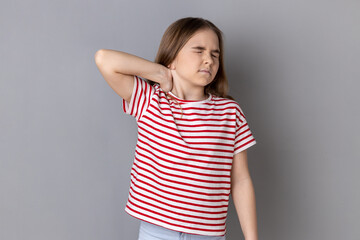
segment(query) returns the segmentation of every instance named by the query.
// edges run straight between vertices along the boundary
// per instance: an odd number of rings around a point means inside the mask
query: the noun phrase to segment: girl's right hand
[[[173,78],[172,74],[171,69],[164,67],[165,71],[164,70],[164,75],[161,82],[160,83],[160,87],[163,91],[167,93],[168,92],[172,90],[173,86]]]

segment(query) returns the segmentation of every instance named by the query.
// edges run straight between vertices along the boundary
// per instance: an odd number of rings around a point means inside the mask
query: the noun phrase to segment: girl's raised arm
[[[163,87],[168,88],[171,80],[172,80],[171,71],[164,66],[131,54],[119,51],[107,49],[100,49],[95,54],[95,62],[101,74],[110,86],[117,94],[128,102],[130,101],[134,85],[134,75],[136,75],[159,83]],[[171,89],[167,90],[163,88],[164,91],[170,91]]]

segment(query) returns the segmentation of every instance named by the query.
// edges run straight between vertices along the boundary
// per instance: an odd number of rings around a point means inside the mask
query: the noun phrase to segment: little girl
[[[225,240],[226,232],[226,222],[229,198],[231,192],[245,240],[257,240],[255,197],[252,181],[248,170],[246,149],[252,146],[256,143],[240,105],[228,94],[228,84],[224,69],[222,32],[211,22],[202,18],[189,17],[180,19],[170,25],[163,35],[155,63],[128,53],[106,49],[101,49],[95,53],[95,61],[103,77],[114,91],[122,97],[123,111],[136,119],[138,128],[138,136],[132,168],[129,193],[125,211],[130,215],[141,220],[138,240],[171,240],[180,239]]]

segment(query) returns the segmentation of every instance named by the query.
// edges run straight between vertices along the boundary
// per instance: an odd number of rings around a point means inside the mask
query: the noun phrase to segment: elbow
[[[97,51],[96,52],[94,56],[94,58],[96,65],[100,65],[103,60],[105,51],[105,49],[100,49]]]

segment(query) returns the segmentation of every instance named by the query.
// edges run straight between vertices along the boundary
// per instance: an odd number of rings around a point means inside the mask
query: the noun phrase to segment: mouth
[[[208,70],[200,70],[200,72],[202,72],[207,73],[211,75],[210,71]]]

